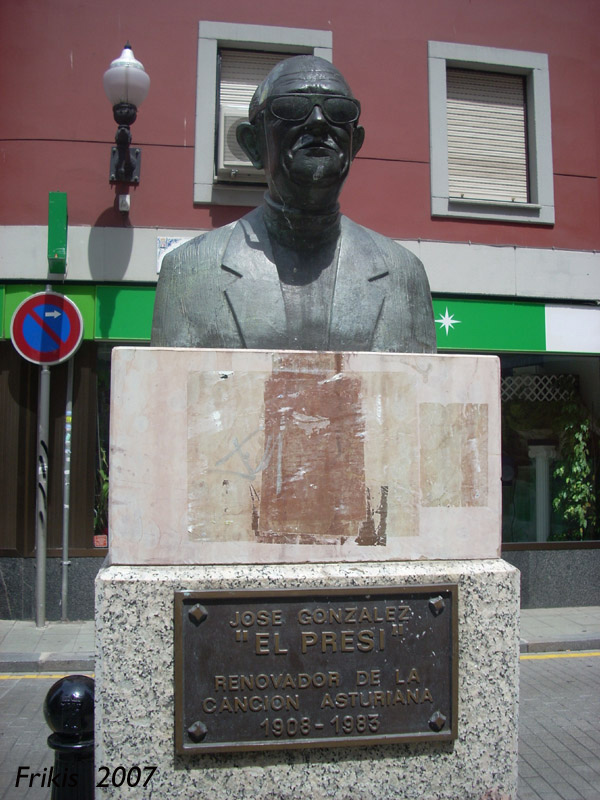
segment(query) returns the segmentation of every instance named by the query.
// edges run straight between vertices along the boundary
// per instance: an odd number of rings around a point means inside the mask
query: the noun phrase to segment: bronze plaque
[[[442,584],[424,587],[317,590],[182,592],[175,593],[175,740],[177,753],[209,753],[239,750],[383,744],[392,742],[447,741],[457,737],[457,585]]]

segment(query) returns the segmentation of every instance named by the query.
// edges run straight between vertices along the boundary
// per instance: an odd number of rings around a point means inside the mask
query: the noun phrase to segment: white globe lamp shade
[[[145,71],[142,63],[135,58],[131,46],[127,44],[118,58],[112,61],[108,70],[104,73],[103,82],[106,95],[113,106],[123,102],[139,107],[148,94],[151,80]]]

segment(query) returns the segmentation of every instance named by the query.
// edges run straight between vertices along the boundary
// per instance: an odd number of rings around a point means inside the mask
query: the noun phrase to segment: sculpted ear
[[[261,150],[259,146],[258,130],[254,125],[249,122],[243,122],[237,125],[236,136],[238,143],[247,155],[255,168],[260,169],[264,168]]]
[[[364,127],[358,126],[353,130],[352,149],[352,158],[354,158],[364,143],[365,133]]]

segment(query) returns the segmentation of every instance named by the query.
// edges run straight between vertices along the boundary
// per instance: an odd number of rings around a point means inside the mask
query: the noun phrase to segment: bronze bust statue
[[[427,277],[419,259],[397,243],[355,223],[339,213],[338,197],[352,161],[364,141],[364,129],[358,123],[361,108],[342,75],[328,61],[312,56],[296,56],[279,63],[257,89],[250,104],[249,121],[238,126],[237,139],[256,168],[264,168],[268,187],[263,204],[236,222],[193,239],[165,256],[158,283],[151,344],[157,346],[345,351],[436,352],[435,329]]]

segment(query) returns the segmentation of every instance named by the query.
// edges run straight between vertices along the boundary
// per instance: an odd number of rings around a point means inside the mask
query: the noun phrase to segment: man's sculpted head
[[[364,129],[358,125],[360,106],[340,72],[326,60],[311,56],[296,56],[279,63],[258,87],[250,104],[248,123],[241,123],[237,132],[239,142],[256,167],[265,169],[270,197],[281,205],[304,210],[328,211],[337,205],[338,196],[353,159],[364,141]]]
[[[352,161],[363,143],[364,131],[359,122],[360,106],[343,77],[328,61],[310,56],[296,56],[279,63],[256,90],[249,108],[249,120],[237,127],[237,140],[256,168],[264,168],[268,187],[263,203],[236,223],[203,234],[165,256],[158,284],[152,338],[153,345],[277,350],[435,352],[435,329],[427,278],[420,260],[396,243],[352,221],[340,213],[338,198]]]

